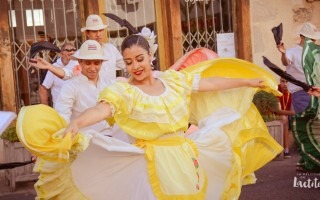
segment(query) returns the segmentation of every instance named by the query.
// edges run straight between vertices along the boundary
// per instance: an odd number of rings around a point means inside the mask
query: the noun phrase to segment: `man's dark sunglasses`
[[[70,52],[78,50],[75,48],[71,48],[73,49],[65,49],[61,51],[63,51]]]

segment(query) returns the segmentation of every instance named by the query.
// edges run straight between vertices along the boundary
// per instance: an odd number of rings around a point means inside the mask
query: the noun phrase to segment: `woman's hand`
[[[320,87],[312,87],[308,92],[308,94],[318,97],[320,97]]]
[[[33,58],[29,60],[29,63],[30,65],[40,69],[49,69],[51,65],[51,64],[44,59],[42,58]]]
[[[71,133],[72,138],[74,138],[75,135],[78,134],[79,129],[78,126],[77,122],[75,121],[71,121],[65,130],[63,134],[63,138],[64,137],[69,133]]]
[[[250,87],[254,87],[265,88],[264,81],[263,79],[259,78],[255,79],[248,79],[248,86]]]
[[[98,104],[93,107],[87,109],[76,118],[71,121],[63,133],[63,137],[64,137],[69,133],[71,133],[72,137],[73,137],[78,133],[79,129],[99,122],[111,116],[112,112],[111,111],[110,105],[108,103],[100,102]]]

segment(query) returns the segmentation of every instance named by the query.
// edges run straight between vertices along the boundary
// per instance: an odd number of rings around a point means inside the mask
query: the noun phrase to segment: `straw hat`
[[[317,30],[316,26],[309,22],[307,22],[303,24],[301,29],[299,33],[300,34],[308,38],[312,39],[316,39],[316,40],[320,39],[320,31]]]
[[[87,30],[99,30],[104,29],[108,26],[104,24],[103,23],[101,17],[97,15],[89,15],[86,20],[86,27],[81,28],[81,32],[83,32]]]
[[[71,58],[75,60],[79,59],[88,60],[103,60],[103,61],[107,60],[105,56],[104,55],[103,50],[100,44],[95,40],[87,40],[81,45],[80,50],[79,50],[72,55]]]

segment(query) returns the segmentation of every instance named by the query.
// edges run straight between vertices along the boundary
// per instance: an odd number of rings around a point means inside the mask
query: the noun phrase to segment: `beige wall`
[[[280,54],[276,47],[272,32],[271,31],[272,27],[279,25],[282,21],[283,25],[283,41],[286,47],[291,47],[300,41],[298,33],[303,22],[309,21],[316,25],[320,29],[320,1],[307,2],[306,0],[263,0],[265,1],[257,0],[250,0],[251,14],[251,25],[253,62],[261,66],[265,67],[262,61],[262,56],[265,56],[280,67],[284,68],[281,63],[280,58]]]
[[[3,141],[4,140],[0,139],[0,163],[3,163],[4,161],[4,152],[3,148],[4,146]]]

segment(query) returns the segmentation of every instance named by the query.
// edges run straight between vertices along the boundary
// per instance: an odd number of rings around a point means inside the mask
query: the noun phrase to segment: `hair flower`
[[[155,35],[153,31],[152,31],[148,28],[147,27],[143,27],[140,33],[136,34],[142,36],[147,40],[149,44],[150,50],[152,56],[152,60],[153,62],[156,58],[155,59],[154,55],[157,50],[158,46],[155,42],[156,35]]]

